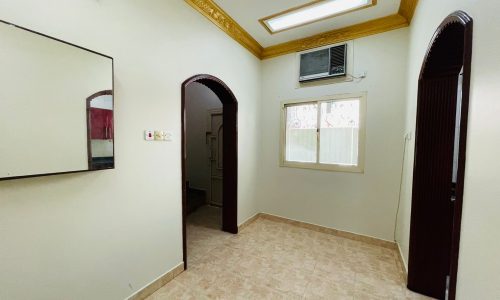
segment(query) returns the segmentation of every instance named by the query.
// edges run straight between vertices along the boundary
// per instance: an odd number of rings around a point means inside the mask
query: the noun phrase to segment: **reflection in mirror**
[[[98,92],[87,98],[87,112],[88,134],[88,154],[89,170],[109,169],[114,167],[114,152],[113,103],[113,96],[111,90]]]
[[[113,58],[4,22],[0,22],[0,180],[17,178],[114,168],[113,155]],[[89,123],[87,111],[93,121]]]

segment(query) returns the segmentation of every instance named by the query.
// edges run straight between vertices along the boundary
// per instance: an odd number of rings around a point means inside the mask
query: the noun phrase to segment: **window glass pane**
[[[359,113],[360,107],[360,103],[359,99],[351,99],[353,100],[321,102],[321,117],[320,140],[320,163],[354,166],[358,164],[359,123],[360,119]]]
[[[286,107],[286,154],[285,161],[304,162],[311,162],[316,163],[317,149],[317,112],[318,106],[315,102],[310,104],[305,104],[289,106]]]

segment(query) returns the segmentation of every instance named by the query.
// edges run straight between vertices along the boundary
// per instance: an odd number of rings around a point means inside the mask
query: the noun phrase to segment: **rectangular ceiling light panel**
[[[372,6],[376,4],[376,0],[324,0],[320,1],[315,1],[312,3],[285,11],[265,18],[259,21],[266,27],[270,33],[275,33],[325,19],[352,11]]]

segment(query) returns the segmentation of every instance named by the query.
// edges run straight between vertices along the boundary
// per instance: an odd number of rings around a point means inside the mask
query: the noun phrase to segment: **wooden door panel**
[[[453,157],[455,130],[458,76],[449,76],[420,81],[420,95],[417,121],[412,208],[411,241],[408,281],[408,287],[413,290],[436,298],[443,299],[445,295],[447,277],[449,273],[451,246],[451,235],[453,219],[453,206],[451,201],[452,191]]]

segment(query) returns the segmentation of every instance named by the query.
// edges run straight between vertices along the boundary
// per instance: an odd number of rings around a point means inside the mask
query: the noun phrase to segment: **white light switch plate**
[[[145,130],[144,133],[144,139],[147,141],[153,141],[154,139],[154,131],[150,130]]]

